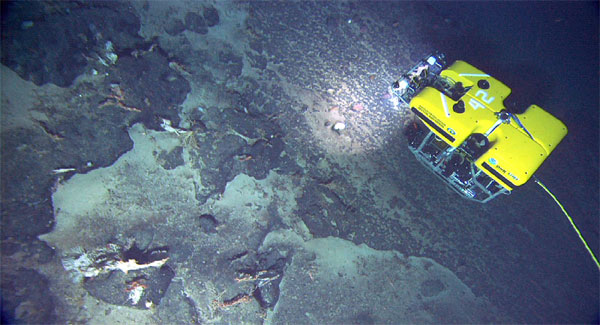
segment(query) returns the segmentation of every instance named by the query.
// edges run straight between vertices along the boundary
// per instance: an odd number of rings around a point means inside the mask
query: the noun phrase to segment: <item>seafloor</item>
[[[386,95],[388,85],[414,62],[436,48],[469,61],[527,95],[566,123],[571,133],[537,173],[563,201],[595,251],[598,245],[598,106],[597,3],[578,3],[566,11],[557,3],[506,5],[467,19],[458,12],[476,12],[463,3],[409,2],[247,2],[235,1],[28,2],[2,2],[2,114],[1,119],[2,235],[2,323],[338,323],[538,323],[595,322],[598,318],[598,273],[567,221],[548,196],[532,183],[484,205],[460,198],[420,165],[408,150],[402,128],[414,118],[405,110],[394,111]],[[115,260],[133,260],[143,266],[108,270]],[[334,132],[332,125],[342,122],[346,128]]]

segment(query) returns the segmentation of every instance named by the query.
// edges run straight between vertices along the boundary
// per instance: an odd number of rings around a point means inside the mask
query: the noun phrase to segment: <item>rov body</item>
[[[456,61],[447,67],[444,54],[438,52],[427,56],[391,85],[390,93],[397,103],[407,105],[418,119],[405,130],[410,149],[419,161],[438,176],[455,191],[465,198],[484,203],[503,194],[510,194],[512,190],[526,183],[566,135],[567,127],[558,119],[537,105],[530,105],[522,112],[517,114],[515,109],[505,104],[512,90],[498,80],[464,61]]]

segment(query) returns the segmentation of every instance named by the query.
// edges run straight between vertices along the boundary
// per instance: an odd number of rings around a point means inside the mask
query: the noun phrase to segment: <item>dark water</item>
[[[598,147],[599,105],[598,2],[442,2],[430,5],[441,15],[464,24],[467,33],[464,39],[447,39],[435,40],[453,57],[463,57],[503,81],[522,97],[527,97],[562,120],[569,129],[569,133],[558,148],[537,172],[537,176],[548,185],[568,210],[590,246],[598,255],[599,239],[599,158]],[[570,283],[566,288],[563,296],[558,292],[555,296],[539,298],[560,301],[565,312],[570,312],[572,318],[559,321],[589,323],[598,322],[598,271],[565,218],[555,219],[562,214],[558,211],[550,215],[540,212],[527,217],[539,220],[538,226],[543,233],[545,229],[555,228],[556,233],[568,239],[558,248],[552,235],[539,245],[547,247],[546,254],[551,256],[559,249],[569,253],[569,259],[581,259],[580,263],[586,267],[576,267],[572,264],[556,265],[556,269],[561,270],[564,281]],[[546,204],[553,204],[549,197]]]

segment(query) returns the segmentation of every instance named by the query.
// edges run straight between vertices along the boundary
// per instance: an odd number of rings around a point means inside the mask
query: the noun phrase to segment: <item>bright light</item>
[[[391,101],[393,105],[396,110],[398,109],[399,102],[399,98],[396,96],[392,95],[390,98],[390,102]]]
[[[409,85],[407,81],[404,79],[402,79],[399,83],[399,90],[405,90],[408,86]]]

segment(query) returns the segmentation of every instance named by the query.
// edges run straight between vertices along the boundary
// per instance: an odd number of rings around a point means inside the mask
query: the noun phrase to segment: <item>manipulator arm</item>
[[[418,63],[411,69],[394,82],[391,84],[389,91],[392,96],[407,105],[414,96],[422,89],[434,83],[434,82],[446,65],[445,57],[444,53],[436,52],[427,56]]]

